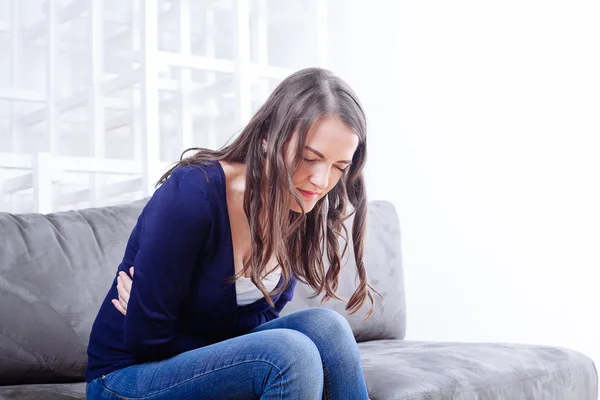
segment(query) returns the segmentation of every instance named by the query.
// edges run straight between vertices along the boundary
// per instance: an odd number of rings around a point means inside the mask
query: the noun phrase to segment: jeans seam
[[[102,389],[118,398],[123,400],[128,399],[116,393],[107,387],[104,382],[103,379],[104,376],[102,376],[101,378],[100,376],[99,382],[102,387]]]
[[[280,380],[280,391],[279,398],[282,399],[282,385],[281,381],[283,376],[280,369],[274,364],[268,361],[262,360],[248,360],[228,365],[223,367],[214,369],[192,377],[183,381],[177,383],[169,387],[141,397],[134,397],[128,396],[126,397],[119,395],[110,389],[106,387],[102,379],[100,381],[101,385],[105,390],[123,400],[128,399],[146,399],[172,389],[186,383],[190,381],[211,373],[243,364],[253,362],[261,362],[269,365],[277,370]]]
[[[323,362],[323,375],[324,379],[323,392],[323,396],[324,400],[328,400],[329,398],[329,396],[327,388],[329,380],[329,373],[327,368],[325,364]]]

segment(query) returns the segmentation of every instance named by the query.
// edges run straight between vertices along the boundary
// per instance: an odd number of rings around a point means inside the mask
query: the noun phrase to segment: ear
[[[267,141],[268,140],[264,139],[262,141],[262,147],[263,151],[266,151],[267,145]]]

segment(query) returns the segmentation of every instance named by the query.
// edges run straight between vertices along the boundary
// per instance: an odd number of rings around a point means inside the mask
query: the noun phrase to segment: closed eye
[[[316,159],[303,158],[304,161],[310,163],[318,162],[322,160]],[[349,166],[343,168],[341,167],[337,167],[336,165],[336,167],[340,172],[345,173],[349,168]]]

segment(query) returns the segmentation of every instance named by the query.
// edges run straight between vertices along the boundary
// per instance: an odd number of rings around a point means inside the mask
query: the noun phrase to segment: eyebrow
[[[325,159],[325,156],[320,152],[309,146],[305,146],[305,150],[306,149],[312,152],[318,156],[322,159]],[[352,161],[348,160],[338,160],[337,162],[339,163],[352,164]]]

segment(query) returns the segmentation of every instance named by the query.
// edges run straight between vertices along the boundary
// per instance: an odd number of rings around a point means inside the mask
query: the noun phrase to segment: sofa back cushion
[[[147,200],[142,200],[124,205],[64,212],[45,215],[0,213],[0,385],[35,383],[57,383],[83,380],[87,357],[86,350],[92,324],[122,258],[130,234]],[[348,318],[358,340],[403,338],[405,326],[404,297],[399,242],[399,226],[393,206],[384,202],[372,202],[369,206],[369,213],[366,249],[366,264],[371,282],[386,298],[385,305],[377,298],[378,305],[372,317],[365,323],[360,323],[366,307],[358,314]],[[289,312],[302,308],[320,306],[318,299],[306,300],[311,291],[299,283],[294,300],[283,310]],[[350,251],[349,260],[342,273],[339,291],[341,296],[349,297],[354,287],[353,255]],[[332,300],[325,305],[347,316],[341,302]]]
[[[146,201],[139,201],[127,205],[56,213],[47,215],[0,213],[0,385],[13,384],[79,381],[83,380],[87,357],[86,350],[92,323],[123,255],[126,242]]]

